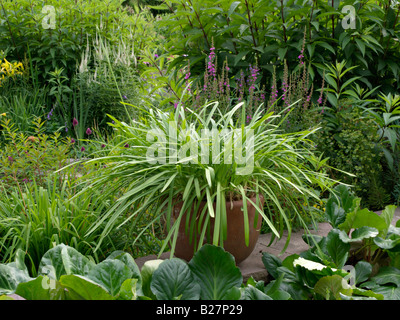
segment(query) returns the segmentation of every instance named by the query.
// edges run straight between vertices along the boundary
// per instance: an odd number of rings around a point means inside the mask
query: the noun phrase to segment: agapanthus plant
[[[285,221],[290,236],[291,224],[279,199],[284,198],[288,207],[299,213],[298,202],[317,197],[312,188],[329,188],[333,181],[317,168],[322,167],[318,158],[313,155],[308,137],[312,132],[308,131],[288,134],[282,132],[280,127],[285,120],[284,115],[265,114],[264,106],[260,105],[245,125],[246,110],[243,102],[236,105],[227,113],[220,113],[218,102],[205,104],[194,110],[179,103],[173,112],[162,110],[156,107],[147,110],[148,116],[140,121],[132,121],[128,124],[121,122],[114,118],[115,140],[108,143],[108,155],[89,160],[98,164],[98,175],[89,178],[89,187],[100,197],[116,194],[116,200],[92,228],[91,232],[104,225],[103,239],[107,237],[110,231],[127,224],[134,225],[145,215],[151,212],[155,222],[164,217],[168,234],[164,242],[163,251],[170,243],[172,256],[178,234],[178,226],[186,209],[202,201],[206,201],[208,211],[201,214],[206,224],[195,232],[192,225],[187,228],[200,235],[199,245],[206,239],[206,229],[211,218],[215,219],[212,244],[222,245],[226,237],[227,215],[225,205],[220,205],[231,199],[242,199],[246,201],[263,196],[266,203],[265,211],[258,211],[277,237],[280,233],[274,224],[273,217],[279,216],[278,221]],[[182,210],[175,222],[171,223],[174,206],[178,201],[183,201]],[[234,121],[234,113],[241,114],[241,120]],[[225,148],[221,151],[218,139],[222,139]],[[134,244],[141,236],[131,235]],[[123,195],[118,195],[120,189],[127,190]],[[213,120],[218,112],[219,121]],[[218,205],[213,209],[214,202]],[[203,135],[208,132],[212,135]]]

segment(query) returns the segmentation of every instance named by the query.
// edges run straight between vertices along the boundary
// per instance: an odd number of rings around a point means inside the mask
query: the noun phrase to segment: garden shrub
[[[133,45],[128,43],[121,42],[117,45],[113,46],[106,40],[97,37],[95,41],[96,44],[93,53],[86,52],[82,60],[75,78],[75,83],[78,90],[78,96],[79,104],[77,112],[79,115],[81,107],[86,114],[86,118],[92,121],[89,126],[95,125],[102,129],[108,129],[107,122],[111,121],[107,115],[111,115],[121,120],[126,122],[135,117],[137,113],[133,107],[122,105],[122,101],[126,103],[136,105],[140,100],[140,81],[137,68],[137,63]]]
[[[1,127],[2,125],[1,135],[4,140],[0,152],[0,167],[1,183],[0,188],[1,192],[6,192],[14,186],[18,186],[31,183],[34,179],[37,185],[42,186],[46,186],[49,180],[53,180],[53,172],[69,164],[69,159],[71,155],[73,140],[61,137],[60,133],[56,132],[50,136],[43,133],[45,123],[39,118],[33,122],[34,130],[34,136],[23,132],[19,132],[10,119],[6,116],[2,118]],[[63,176],[59,174],[56,181],[61,185],[65,178],[73,179],[71,172],[67,175]]]
[[[23,75],[24,73],[24,66],[22,62],[9,62],[5,57],[1,59],[0,60],[0,86],[4,85],[4,81],[5,83],[9,78],[13,78],[19,75]]]
[[[119,38],[123,38],[130,34],[133,24],[133,19],[121,5],[122,0],[92,1],[55,0],[45,1],[34,1],[28,0],[14,1],[6,0],[1,3],[0,11],[4,18],[0,23],[0,50],[8,47],[10,59],[22,60],[27,55],[41,72],[41,77],[46,79],[48,71],[64,68],[69,78],[74,74],[77,62],[81,56],[82,49],[92,42],[96,34],[100,34],[105,38],[115,43]],[[44,9],[45,6],[52,6],[54,10],[54,26],[51,25],[52,21],[51,12]]]
[[[383,186],[382,180],[384,173],[382,162],[384,162],[384,156],[378,144],[379,138],[376,125],[372,119],[363,116],[359,108],[348,105],[344,105],[343,109],[335,114],[328,115],[321,123],[323,129],[313,137],[319,151],[323,153],[325,157],[329,158],[329,165],[333,167],[354,175],[352,176],[335,171],[331,173],[335,178],[353,186],[356,194],[360,196],[366,204],[375,209],[380,209],[390,201],[390,196]]]
[[[301,0],[292,1],[290,5],[284,1],[273,2],[269,1],[248,0],[215,2],[210,0],[194,0],[186,2],[172,0],[164,2],[161,7],[171,12],[160,19],[160,24],[168,29],[170,42],[166,45],[170,53],[178,56],[173,63],[179,69],[190,63],[192,75],[202,76],[205,69],[205,61],[212,47],[216,48],[215,53],[220,63],[219,70],[226,59],[230,68],[229,75],[239,77],[241,70],[248,69],[250,65],[257,65],[261,71],[260,84],[270,87],[275,65],[279,80],[283,78],[284,66],[283,61],[287,60],[290,71],[296,70],[298,57],[303,54],[307,64],[311,79],[322,79],[323,64],[346,59],[351,66],[360,66],[350,72],[347,76],[362,76],[362,82],[371,89],[379,84],[383,91],[393,91],[399,88],[400,69],[397,63],[399,59],[398,43],[395,39],[399,37],[398,17],[400,8],[394,3],[379,4],[374,2],[358,3],[351,1],[341,1],[327,2],[322,0],[305,2]],[[342,23],[348,13],[341,10],[347,5],[354,6],[356,13],[356,29],[344,29]],[[302,53],[304,36],[306,42]]]

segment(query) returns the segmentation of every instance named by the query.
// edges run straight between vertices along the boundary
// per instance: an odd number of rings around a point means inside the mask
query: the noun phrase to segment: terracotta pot
[[[254,206],[248,202],[247,207],[249,223],[249,244],[247,247],[245,243],[244,222],[244,217],[242,209],[243,205],[243,200],[239,200],[226,202],[227,220],[227,238],[223,243],[223,248],[233,255],[237,264],[245,260],[252,252],[257,242],[260,233],[262,218],[256,210]],[[190,242],[189,231],[185,234],[185,228],[187,215],[186,211],[182,217],[179,228],[177,241],[175,249],[175,256],[188,261],[192,258],[195,251],[194,236]],[[200,205],[198,212],[196,214],[195,230],[197,230],[199,217],[203,208],[207,204],[204,200]],[[173,216],[175,220],[179,215],[181,209],[182,203],[181,203],[174,206]],[[214,227],[214,218],[210,218],[210,226],[211,244]],[[260,194],[260,208],[262,208],[264,203],[264,199]],[[257,216],[257,224],[254,229],[254,221]],[[256,197],[250,199],[256,204]],[[201,236],[198,233],[196,244]],[[208,211],[204,214],[208,214]]]

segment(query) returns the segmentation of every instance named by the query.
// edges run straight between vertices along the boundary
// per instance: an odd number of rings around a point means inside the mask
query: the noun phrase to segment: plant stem
[[[389,37],[387,43],[386,48],[385,46],[384,58],[384,60],[387,54],[388,49],[390,42],[390,40],[393,38]],[[393,27],[394,31],[398,20],[398,19],[400,11],[400,7],[397,12],[396,18],[394,23]],[[386,24],[386,21],[385,22]]]
[[[232,41],[235,51],[236,55],[238,54],[237,45],[235,41]],[[229,21],[230,21],[229,17],[227,15],[226,17],[227,24],[228,28],[230,25]],[[234,37],[233,32],[231,31],[230,30],[230,34],[233,40]]]
[[[162,71],[157,64],[150,55],[148,58],[150,59],[153,65],[154,65],[161,76],[162,77],[164,77],[164,75]],[[172,87],[170,83],[168,81],[167,84],[169,88],[178,100],[180,100],[180,97],[179,96]]]
[[[245,0],[245,4],[247,9],[247,13],[248,21],[253,42],[254,47],[257,47],[257,44],[255,39],[254,32],[251,19],[250,12],[248,4],[248,2],[249,1]],[[284,0],[280,1],[282,2]]]
[[[332,39],[334,39],[334,33],[335,27],[334,20],[334,16],[333,14],[331,18],[332,22]],[[334,0],[331,1],[332,7],[334,10]]]
[[[191,0],[189,0],[190,5],[192,6],[193,10],[195,13],[201,29],[205,40],[209,49],[211,48],[208,38],[202,23],[199,15],[197,11],[195,10]]]
[[[283,0],[280,0],[281,4],[281,15],[283,26],[283,32],[284,38],[284,42],[287,43],[286,27],[285,26],[284,11],[283,13],[284,7]]]
[[[1,0],[1,5],[5,16],[9,31],[12,42],[17,54],[18,60],[22,60],[21,59],[19,55],[18,48],[16,46],[15,42],[11,28],[9,21],[8,16],[6,13],[3,3],[3,1]]]

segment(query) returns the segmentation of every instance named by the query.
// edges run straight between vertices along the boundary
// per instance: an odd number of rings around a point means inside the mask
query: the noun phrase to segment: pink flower
[[[81,152],[84,152],[85,151],[85,147],[82,146],[81,148]]]
[[[88,135],[92,134],[92,130],[89,128],[87,128],[86,133]]]
[[[78,120],[75,118],[73,118],[73,122],[72,123],[74,127],[78,125]]]
[[[75,139],[72,138],[71,141],[72,144],[76,142]]]

